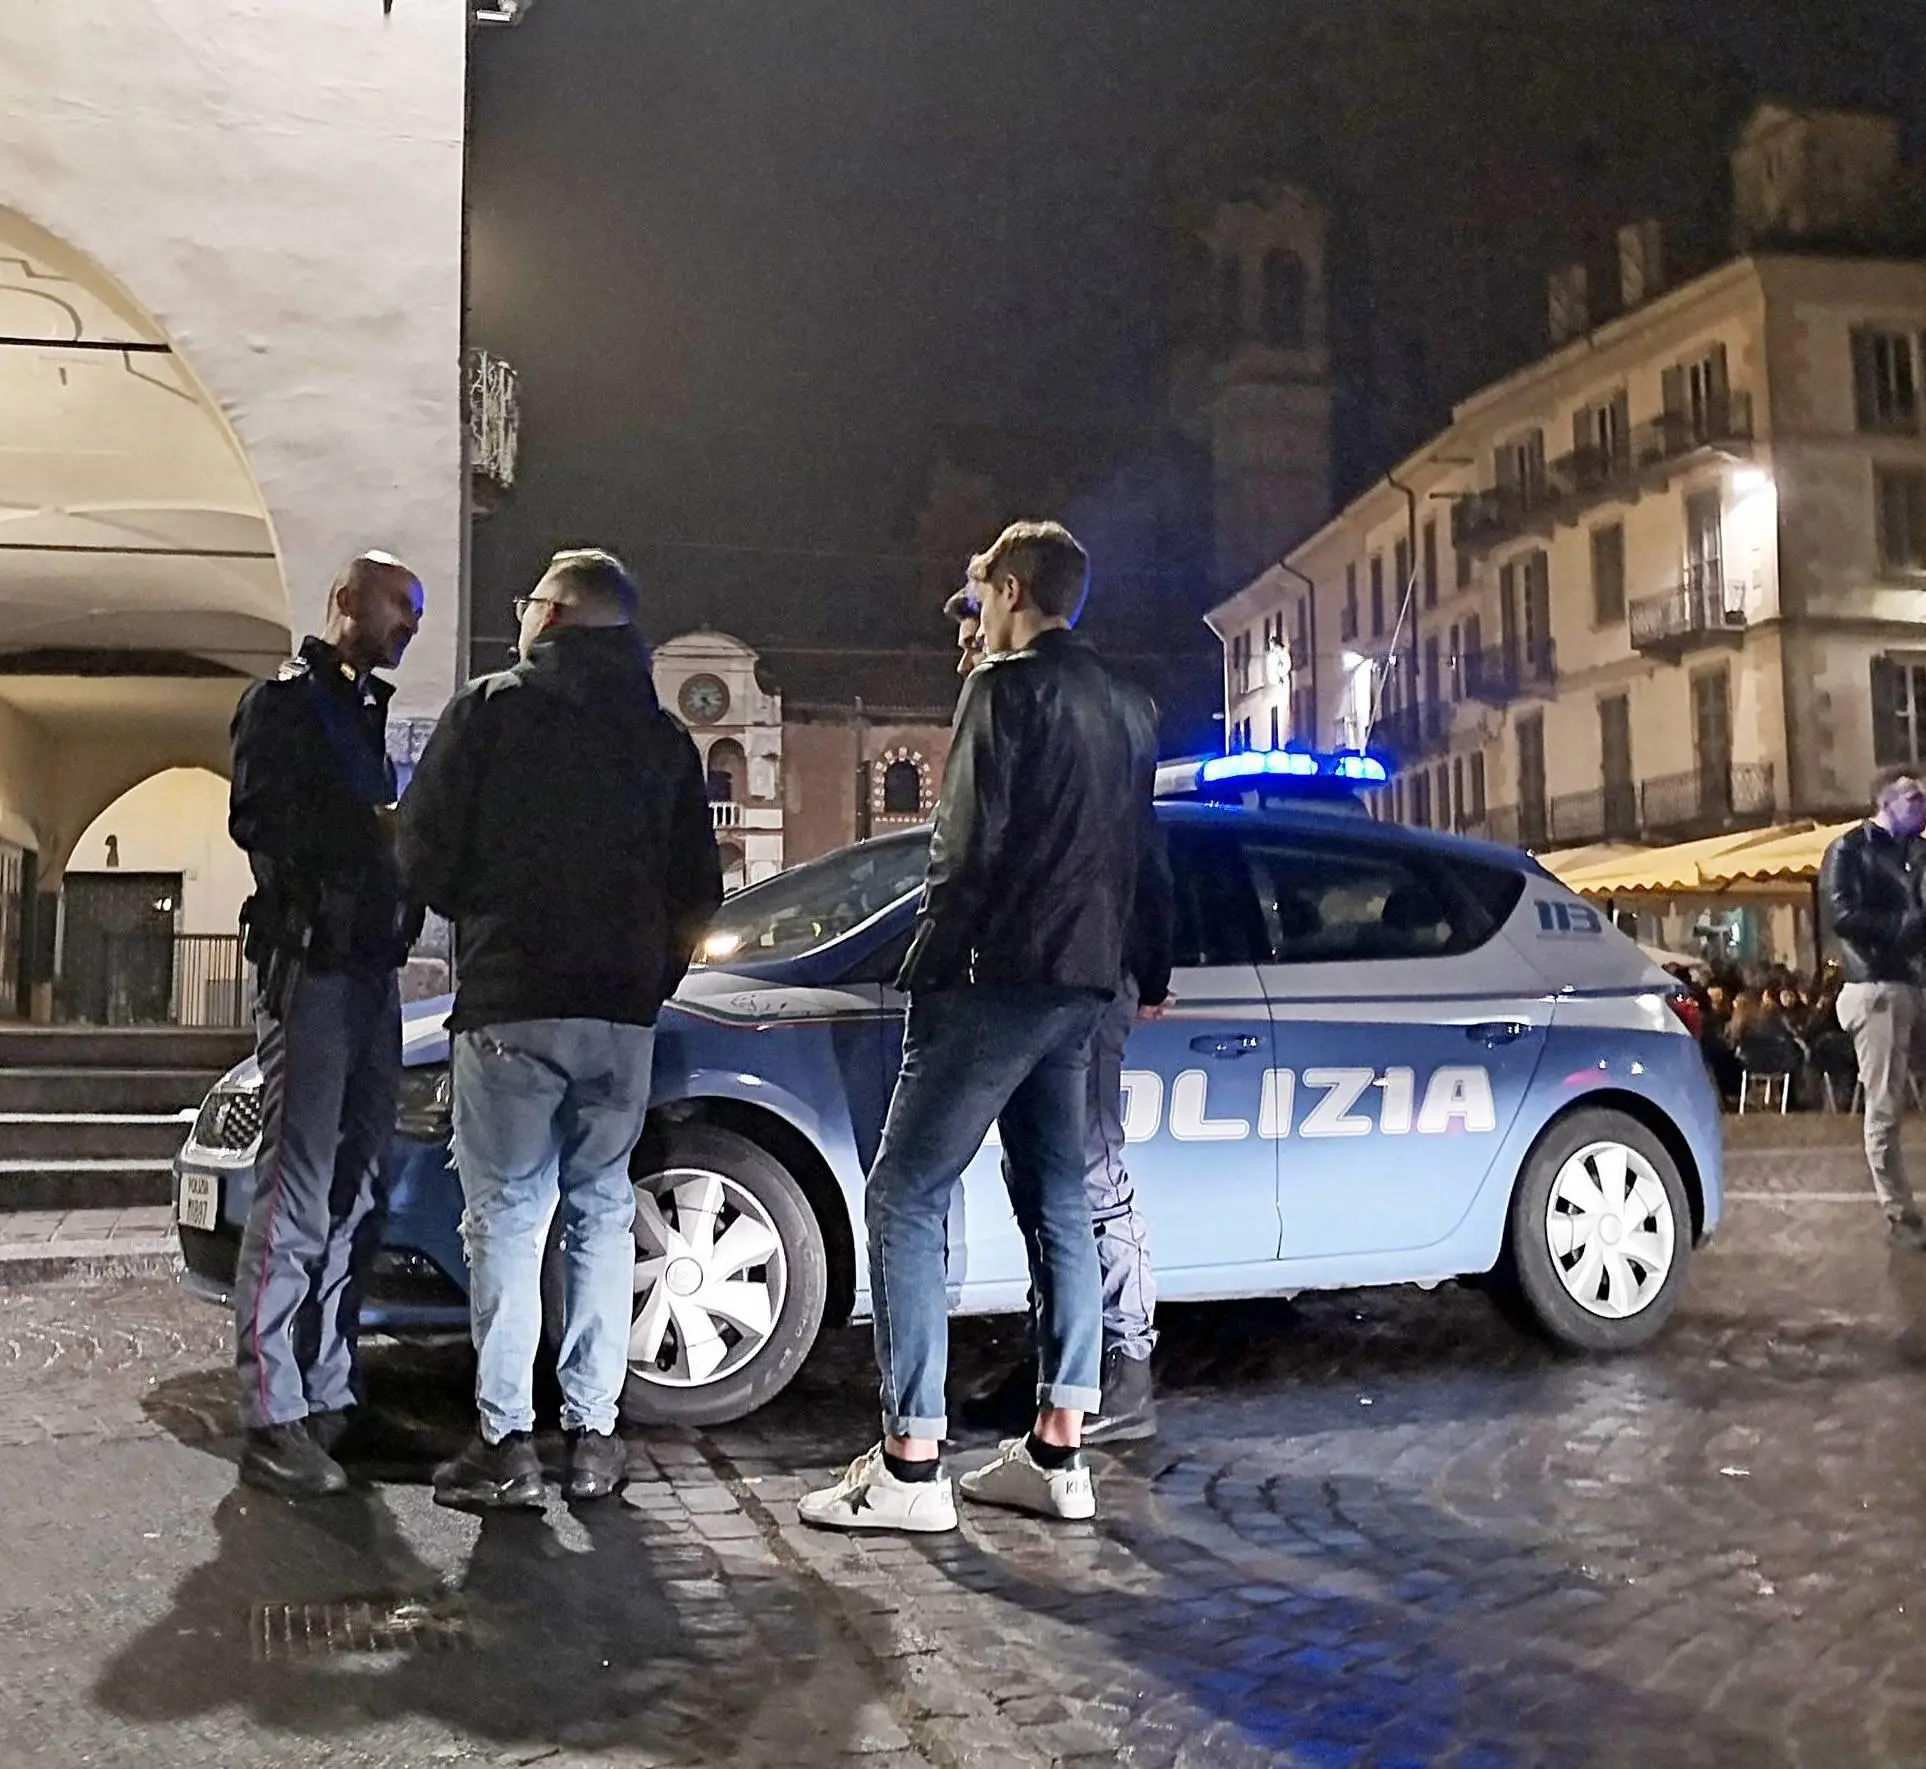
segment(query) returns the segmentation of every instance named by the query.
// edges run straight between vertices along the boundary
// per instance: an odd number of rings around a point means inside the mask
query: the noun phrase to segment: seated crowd
[[[1852,1036],[1840,1026],[1837,1009],[1841,981],[1836,965],[1830,963],[1816,979],[1802,979],[1784,966],[1720,967],[1696,975],[1682,966],[1667,967],[1698,1003],[1702,1045],[1709,1070],[1728,1104],[1738,1102],[1747,1077],[1774,1077],[1773,1103],[1780,1077],[1785,1080],[1793,1110],[1845,1109],[1851,1105],[1858,1072]]]

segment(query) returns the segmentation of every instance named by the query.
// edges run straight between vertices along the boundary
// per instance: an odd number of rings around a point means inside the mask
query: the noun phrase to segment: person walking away
[[[1082,1177],[1090,1037],[1122,974],[1137,890],[1153,838],[1154,714],[1147,697],[1112,675],[1072,628],[1088,593],[1088,557],[1056,522],[1015,523],[970,564],[988,662],[969,676],[960,698],[915,933],[898,982],[910,997],[901,1068],[865,1193],[870,1275],[884,1435],[834,1486],[805,1496],[799,1515],[823,1528],[934,1531],[956,1526],[953,1489],[942,1468],[948,1335],[945,1283],[946,1217],[952,1190],[994,1123],[1001,1129],[1010,1199],[1029,1253],[1040,1359],[1033,1428],[960,1483],[967,1497],[1059,1517],[1093,1516],[1095,1495],[1080,1449],[1082,1415],[1100,1404],[1101,1282]]]
[[[372,673],[397,667],[423,616],[423,590],[413,571],[386,553],[370,552],[349,563],[331,586],[326,622],[275,675],[244,692],[234,718],[229,834],[248,859],[255,888],[242,912],[245,952],[259,979],[255,1008],[263,1117],[256,1187],[242,1236],[235,1286],[236,1356],[245,1439],[239,1475],[246,1483],[290,1498],[318,1497],[345,1490],[348,1476],[336,1458],[358,1400],[358,1314],[365,1272],[379,1234],[382,1163],[394,1123],[400,1064],[399,969],[421,926],[406,903],[393,850],[394,769],[386,748],[386,713],[394,689]]]
[[[559,1377],[569,1452],[563,1492],[572,1501],[604,1499],[621,1485],[627,1463],[617,1428],[631,1326],[634,1262],[631,1159],[646,1121],[657,1011],[679,984],[723,890],[701,759],[689,734],[657,701],[632,578],[612,554],[580,549],[557,554],[532,594],[517,600],[519,664],[468,684],[448,707],[423,754],[401,813],[399,855],[411,890],[455,925],[458,988],[452,1010],[454,1150],[463,1188],[479,1422],[472,1445],[434,1473],[436,1502],[469,1509],[540,1506],[544,1483],[534,1448],[534,1363],[542,1328],[541,1270],[548,1227],[559,1208],[565,1246]]]
[[[1926,824],[1926,791],[1911,768],[1884,769],[1874,780],[1872,816],[1834,841],[1824,856],[1820,878],[1821,905],[1839,948],[1842,978],[1837,1005],[1838,1023],[1853,1039],[1864,1100],[1864,1144],[1874,1190],[1885,1213],[1894,1246],[1926,1251],[1926,1233],[1903,1164],[1901,1129],[1910,1074],[1911,1045],[1920,1014],[1920,959],[1926,948],[1926,909],[1921,909],[1919,837]]]
[[[1136,900],[1124,978],[1101,1014],[1093,1039],[1086,1106],[1085,1185],[1103,1287],[1103,1337],[1099,1408],[1083,1422],[1085,1446],[1153,1439],[1157,1429],[1151,1360],[1155,1347],[1155,1281],[1147,1231],[1126,1164],[1122,1079],[1128,1037],[1139,1020],[1161,1018],[1168,1007],[1173,915],[1172,890],[1161,825],[1153,822],[1149,851]],[[1028,1349],[1000,1376],[964,1400],[959,1414],[973,1428],[1021,1428],[1034,1405],[1037,1385],[1033,1294]],[[973,590],[966,586],[947,601],[943,612],[957,625],[958,673],[966,678],[983,659],[979,609]]]

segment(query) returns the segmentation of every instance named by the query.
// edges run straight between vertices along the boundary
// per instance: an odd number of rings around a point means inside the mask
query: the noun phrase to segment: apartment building
[[[1713,272],[1668,290],[1656,228],[1630,227],[1620,236],[1618,313],[1594,326],[1582,271],[1552,279],[1552,353],[1458,405],[1449,428],[1210,616],[1225,649],[1226,730],[1233,746],[1369,744],[1395,764],[1380,815],[1546,849],[1610,841],[1663,842],[1755,823],[1851,813],[1878,764],[1926,759],[1926,264],[1815,249],[1864,213],[1865,191],[1896,175],[1896,133],[1872,120],[1761,109],[1733,157],[1739,213],[1773,217],[1767,236]]]

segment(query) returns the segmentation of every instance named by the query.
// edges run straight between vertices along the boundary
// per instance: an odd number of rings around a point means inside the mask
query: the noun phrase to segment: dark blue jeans
[[[875,1337],[886,1435],[940,1440],[946,1435],[945,1386],[947,1370],[946,1217],[953,1188],[995,1124],[1000,1130],[1012,1207],[1028,1248],[1038,1337],[1040,1404],[1089,1412],[1099,1406],[1103,1287],[1085,1189],[1085,1127],[1091,1036],[1106,1000],[1091,992],[1035,987],[969,987],[915,994],[910,1002],[901,1067],[865,1196]]]

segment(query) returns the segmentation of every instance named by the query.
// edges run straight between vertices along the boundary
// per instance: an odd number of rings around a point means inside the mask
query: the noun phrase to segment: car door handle
[[[1258,1034],[1244,1034],[1227,1036],[1200,1036],[1190,1040],[1190,1048],[1198,1053],[1222,1060],[1228,1060],[1261,1051],[1264,1041]]]
[[[1491,1047],[1511,1043],[1526,1035],[1530,1028],[1526,1023],[1510,1021],[1480,1023],[1467,1027],[1467,1037]]]

